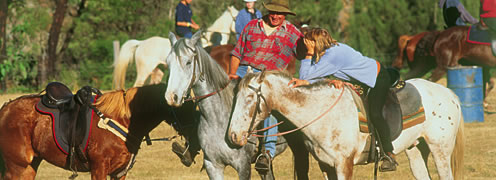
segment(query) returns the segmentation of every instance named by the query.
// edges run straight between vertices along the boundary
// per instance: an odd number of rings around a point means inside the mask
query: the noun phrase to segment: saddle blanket
[[[486,30],[480,29],[478,25],[473,25],[469,27],[467,35],[467,42],[477,44],[487,45],[489,46],[491,41],[488,30]]]
[[[65,133],[68,127],[66,123],[61,122],[60,115],[60,110],[46,107],[41,101],[36,105],[36,109],[40,114],[50,115],[52,122],[52,130],[54,139],[57,146],[63,153],[68,155],[69,149],[69,140]],[[89,108],[86,114],[86,124],[85,135],[83,141],[84,143],[81,144],[80,147],[85,153],[89,142],[89,136],[91,132],[91,127],[93,120],[94,111]],[[92,101],[93,103],[97,97],[95,96]]]

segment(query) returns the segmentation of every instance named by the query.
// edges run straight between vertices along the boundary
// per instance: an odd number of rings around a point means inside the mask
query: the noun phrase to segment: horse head
[[[171,32],[169,36],[170,41],[171,39],[172,49],[166,60],[166,61],[169,66],[170,74],[168,82],[168,86],[165,94],[165,98],[168,104],[172,106],[180,106],[184,103],[184,99],[188,94],[188,93],[194,84],[199,80],[200,68],[200,64],[198,61],[198,50],[200,44],[201,32],[200,30],[193,35],[191,39],[183,38],[177,40],[175,34]]]
[[[262,71],[261,73],[254,73],[248,74],[242,79],[238,85],[238,91],[236,97],[235,104],[231,119],[230,124],[228,131],[229,138],[232,144],[243,146],[247,143],[249,136],[255,129],[259,123],[269,116],[270,108],[263,92],[268,92],[271,87],[263,86],[265,80],[266,72]]]

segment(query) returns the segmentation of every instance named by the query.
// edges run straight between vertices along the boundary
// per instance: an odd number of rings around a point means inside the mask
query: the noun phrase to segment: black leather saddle
[[[86,86],[79,90],[74,95],[72,92],[67,86],[59,82],[51,82],[46,86],[45,91],[46,92],[36,106],[36,108],[40,113],[50,115],[52,119],[53,126],[52,127],[53,135],[57,145],[61,151],[68,155],[68,159],[77,156],[80,162],[86,163],[87,159],[85,153],[88,141],[93,115],[92,103],[96,98],[93,94],[101,95],[99,90]],[[71,159],[71,164],[67,164],[71,169],[73,165]]]

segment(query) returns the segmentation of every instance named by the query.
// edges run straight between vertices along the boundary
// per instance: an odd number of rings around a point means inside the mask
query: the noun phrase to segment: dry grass
[[[206,172],[201,170],[202,162],[202,154],[196,158],[196,164],[189,168],[183,166],[180,161],[171,151],[171,142],[154,142],[153,146],[147,146],[143,144],[137,159],[135,166],[128,175],[127,179],[208,179]],[[469,123],[465,124],[466,141],[465,160],[465,179],[494,179],[496,175],[496,114],[486,114],[484,123]],[[293,174],[292,155],[289,149],[280,156],[276,158],[274,162],[275,176],[279,179],[293,179]],[[413,179],[405,153],[401,153],[397,157],[399,164],[398,170],[394,172],[384,173],[379,173],[379,179]],[[37,179],[67,179],[72,173],[61,169],[44,162],[43,162],[38,172]],[[373,164],[364,166],[356,166],[354,169],[354,179],[373,179]],[[163,123],[151,133],[151,138],[166,137],[177,134],[170,127]],[[323,179],[315,159],[311,159],[311,165],[309,175],[311,179]],[[490,111],[496,111],[496,92],[493,91],[490,95],[488,100],[491,104],[488,109]],[[238,179],[236,173],[232,168],[228,167],[225,172],[225,179]],[[431,156],[429,160],[429,168],[433,179],[438,179]],[[13,99],[20,94],[13,95],[0,95],[0,103]],[[79,179],[90,179],[89,173],[80,173]],[[253,169],[252,174],[252,179],[260,179]]]

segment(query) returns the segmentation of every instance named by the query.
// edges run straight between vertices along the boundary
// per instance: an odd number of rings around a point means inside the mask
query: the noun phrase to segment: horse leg
[[[432,73],[430,80],[430,81],[435,82],[436,82],[441,79],[444,74],[445,74],[447,69],[446,68],[446,67],[439,65],[434,69],[434,71]]]
[[[450,180],[454,178],[451,169],[451,151],[447,150],[449,149],[453,150],[453,145],[441,144],[436,144],[430,143],[428,142],[429,147],[432,152],[434,160],[435,163],[438,171],[439,176],[441,180],[447,179]],[[454,145],[454,140],[453,143]]]
[[[224,171],[225,165],[221,165],[215,164],[211,161],[207,159],[204,159],[204,165],[203,165],[206,170],[210,180],[223,180],[224,178]]]
[[[410,168],[413,174],[416,179],[431,179],[428,171],[426,162],[424,162],[428,159],[424,159],[422,154],[418,147],[413,147],[413,148],[405,150],[405,151],[410,163]]]
[[[6,160],[5,162],[6,168],[5,173],[3,179],[8,180],[13,179],[11,180],[24,179],[35,179],[36,171],[33,167],[25,162],[21,162],[21,163],[14,161],[10,160]]]
[[[251,175],[251,166],[250,157],[248,157],[243,160],[243,161],[236,169],[236,170],[238,174],[238,179],[242,180],[243,179],[250,179]]]
[[[106,178],[109,173],[108,171],[110,167],[109,166],[110,163],[109,160],[104,160],[102,161],[93,161],[91,164],[91,179],[94,180],[106,180]]]
[[[150,77],[151,81],[150,79],[150,84],[159,84],[162,80],[162,78],[164,74],[157,66],[152,72]]]
[[[144,62],[147,60],[142,60],[142,58],[138,58],[136,62],[137,74],[137,78],[133,87],[139,87],[143,86],[148,77],[157,66],[159,64],[152,64]],[[153,61],[152,59],[151,61]]]

